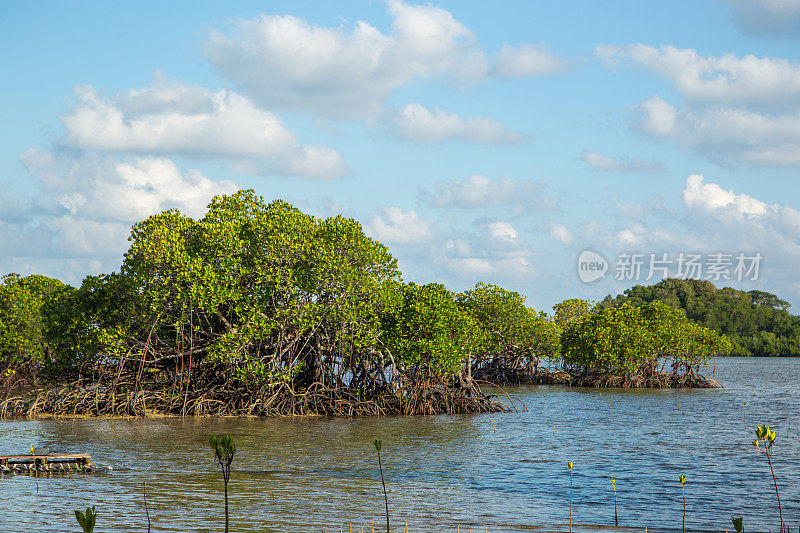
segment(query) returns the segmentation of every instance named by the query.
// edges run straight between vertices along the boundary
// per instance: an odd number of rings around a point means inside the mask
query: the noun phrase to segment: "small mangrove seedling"
[[[759,441],[764,442],[764,448],[768,461],[773,479],[779,508],[779,512],[781,527],[781,531],[784,531],[784,523],[782,515],[782,508],[776,479],[771,461],[772,449],[773,444],[776,438],[776,433],[767,426],[763,425],[755,428],[756,439],[753,440],[753,444],[757,451],[759,447]]]
[[[679,474],[679,480],[682,486],[683,504],[683,528],[682,526],[683,533],[685,533],[685,520],[686,512],[685,489],[685,477],[682,473],[680,476]]]
[[[735,517],[731,516],[731,521],[736,532],[737,533],[742,533],[744,532],[743,525],[743,519],[740,515],[740,517]]]
[[[379,463],[379,467],[383,488],[385,504],[386,520],[386,529],[387,533],[391,532],[390,531],[390,526],[388,504],[388,499],[385,484],[384,476],[382,470],[382,465],[380,453],[382,445],[380,440],[376,439],[373,443],[376,450],[378,454]]]
[[[224,483],[225,511],[225,533],[229,533],[229,516],[228,493],[228,484],[230,476],[230,470],[232,461],[236,450],[236,446],[230,434],[224,434],[220,435],[212,435],[209,439],[209,444],[221,469]]]
[[[572,533],[572,511],[573,489],[573,481],[572,477],[573,463],[570,461],[568,461],[568,467],[570,475],[570,513],[569,517],[570,533]]]
[[[150,533],[151,529],[151,523],[148,506],[147,504],[146,485],[146,481],[143,481],[143,496],[144,504],[148,526],[147,529],[147,533]]]
[[[37,497],[39,492],[38,479],[38,466],[35,459],[34,460],[34,474],[36,482],[36,491]],[[31,456],[35,456],[36,455],[35,446],[31,444],[30,448]]]
[[[79,524],[82,528],[84,533],[93,533],[95,525],[97,515],[95,510],[95,506],[86,509],[85,513],[79,510],[74,511],[76,518]]]
[[[614,494],[614,508],[615,526],[618,526],[617,507],[617,501],[616,484],[615,479],[616,478],[612,477],[611,482],[613,488]]]

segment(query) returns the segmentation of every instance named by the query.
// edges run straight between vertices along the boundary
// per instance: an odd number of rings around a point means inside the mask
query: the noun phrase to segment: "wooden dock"
[[[91,461],[91,454],[47,454],[45,455],[12,455],[0,456],[0,472],[5,473],[26,473],[49,472],[91,472],[95,469],[95,465]]]

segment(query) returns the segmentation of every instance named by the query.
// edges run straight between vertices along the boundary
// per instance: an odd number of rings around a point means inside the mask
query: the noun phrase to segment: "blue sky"
[[[361,222],[366,232],[390,246],[408,281],[442,281],[456,291],[484,280],[523,293],[531,306],[545,310],[569,296],[598,299],[639,282],[654,283],[664,274],[649,262],[665,258],[675,276],[681,258],[699,255],[700,276],[721,285],[766,290],[800,305],[800,284],[795,274],[800,254],[800,57],[800,0],[695,0],[691,1],[479,2],[136,2],[4,2],[0,7],[0,67],[4,73],[0,154],[0,272],[45,273],[75,284],[87,274],[117,270],[131,223],[173,206],[199,218],[211,196],[251,187],[267,199],[282,198],[320,217],[342,213]],[[587,284],[579,277],[578,256],[584,249],[599,254],[608,263],[605,275]],[[642,261],[639,276],[625,268],[625,257]],[[759,273],[735,271],[739,256]]]

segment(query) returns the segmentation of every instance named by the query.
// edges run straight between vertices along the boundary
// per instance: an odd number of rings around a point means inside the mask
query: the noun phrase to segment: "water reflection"
[[[220,531],[222,526],[222,482],[207,444],[209,433],[232,432],[238,445],[230,487],[232,530],[245,532],[338,531],[342,523],[383,524],[383,498],[373,440],[381,438],[390,509],[395,525],[408,523],[410,531],[468,531],[568,530],[569,488],[567,461],[574,461],[574,518],[577,531],[596,531],[613,525],[613,491],[609,478],[616,477],[620,525],[655,530],[680,530],[682,507],[679,474],[686,474],[687,528],[719,531],[730,527],[730,515],[743,515],[746,529],[778,529],[774,490],[764,456],[756,456],[750,443],[754,426],[768,422],[777,433],[775,466],[788,523],[800,524],[800,437],[789,424],[791,418],[800,427],[800,359],[733,359],[716,361],[716,375],[727,387],[721,390],[676,391],[666,390],[604,391],[555,387],[530,387],[510,390],[525,401],[527,413],[343,420],[303,418],[292,419],[3,421],[2,453],[21,452],[33,444],[59,450],[91,453],[96,463],[114,467],[109,474],[56,476],[40,479],[38,496],[33,477],[5,476],[0,483],[6,512],[0,513],[0,530],[12,532],[76,530],[73,509],[98,505],[98,532],[146,528],[141,483],[147,481],[149,511],[156,531]]]

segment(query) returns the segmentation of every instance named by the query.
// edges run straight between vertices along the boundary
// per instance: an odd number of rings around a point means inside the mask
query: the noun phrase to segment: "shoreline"
[[[632,374],[621,374],[610,372],[578,372],[572,373],[562,370],[540,369],[535,375],[524,371],[513,371],[505,370],[493,375],[486,375],[486,382],[491,382],[493,377],[503,385],[555,385],[569,387],[604,389],[696,389],[725,388],[722,384],[713,377],[690,373],[680,374],[663,372],[659,372],[649,376],[644,376]]]
[[[55,386],[23,395],[8,394],[0,400],[0,420],[102,420],[213,419],[238,418],[249,419],[290,418],[357,418],[505,412],[525,410],[524,403],[518,409],[519,398],[505,391],[503,387],[550,385],[572,388],[605,389],[706,389],[723,388],[722,384],[712,377],[693,374],[657,373],[650,376],[596,372],[571,373],[563,370],[540,369],[536,374],[520,371],[505,370],[493,375],[478,375],[475,383],[481,395],[463,395],[464,391],[456,387],[440,387],[436,392],[439,396],[429,395],[429,409],[417,410],[408,403],[421,399],[403,398],[393,394],[381,394],[362,397],[359,391],[346,391],[349,398],[325,396],[320,403],[309,403],[307,399],[309,392],[286,394],[293,402],[290,410],[271,408],[258,397],[207,398],[198,392],[189,403],[194,409],[183,408],[179,412],[148,407],[148,402],[162,396],[163,391],[141,390],[123,402],[115,403],[115,393],[101,384],[69,388]],[[232,410],[214,412],[197,408],[207,402],[223,403],[225,399],[229,405],[235,402],[240,405]],[[303,398],[302,410],[295,410],[296,398]],[[47,409],[57,405],[61,407],[60,412]],[[435,409],[430,402],[432,398],[436,400]]]

